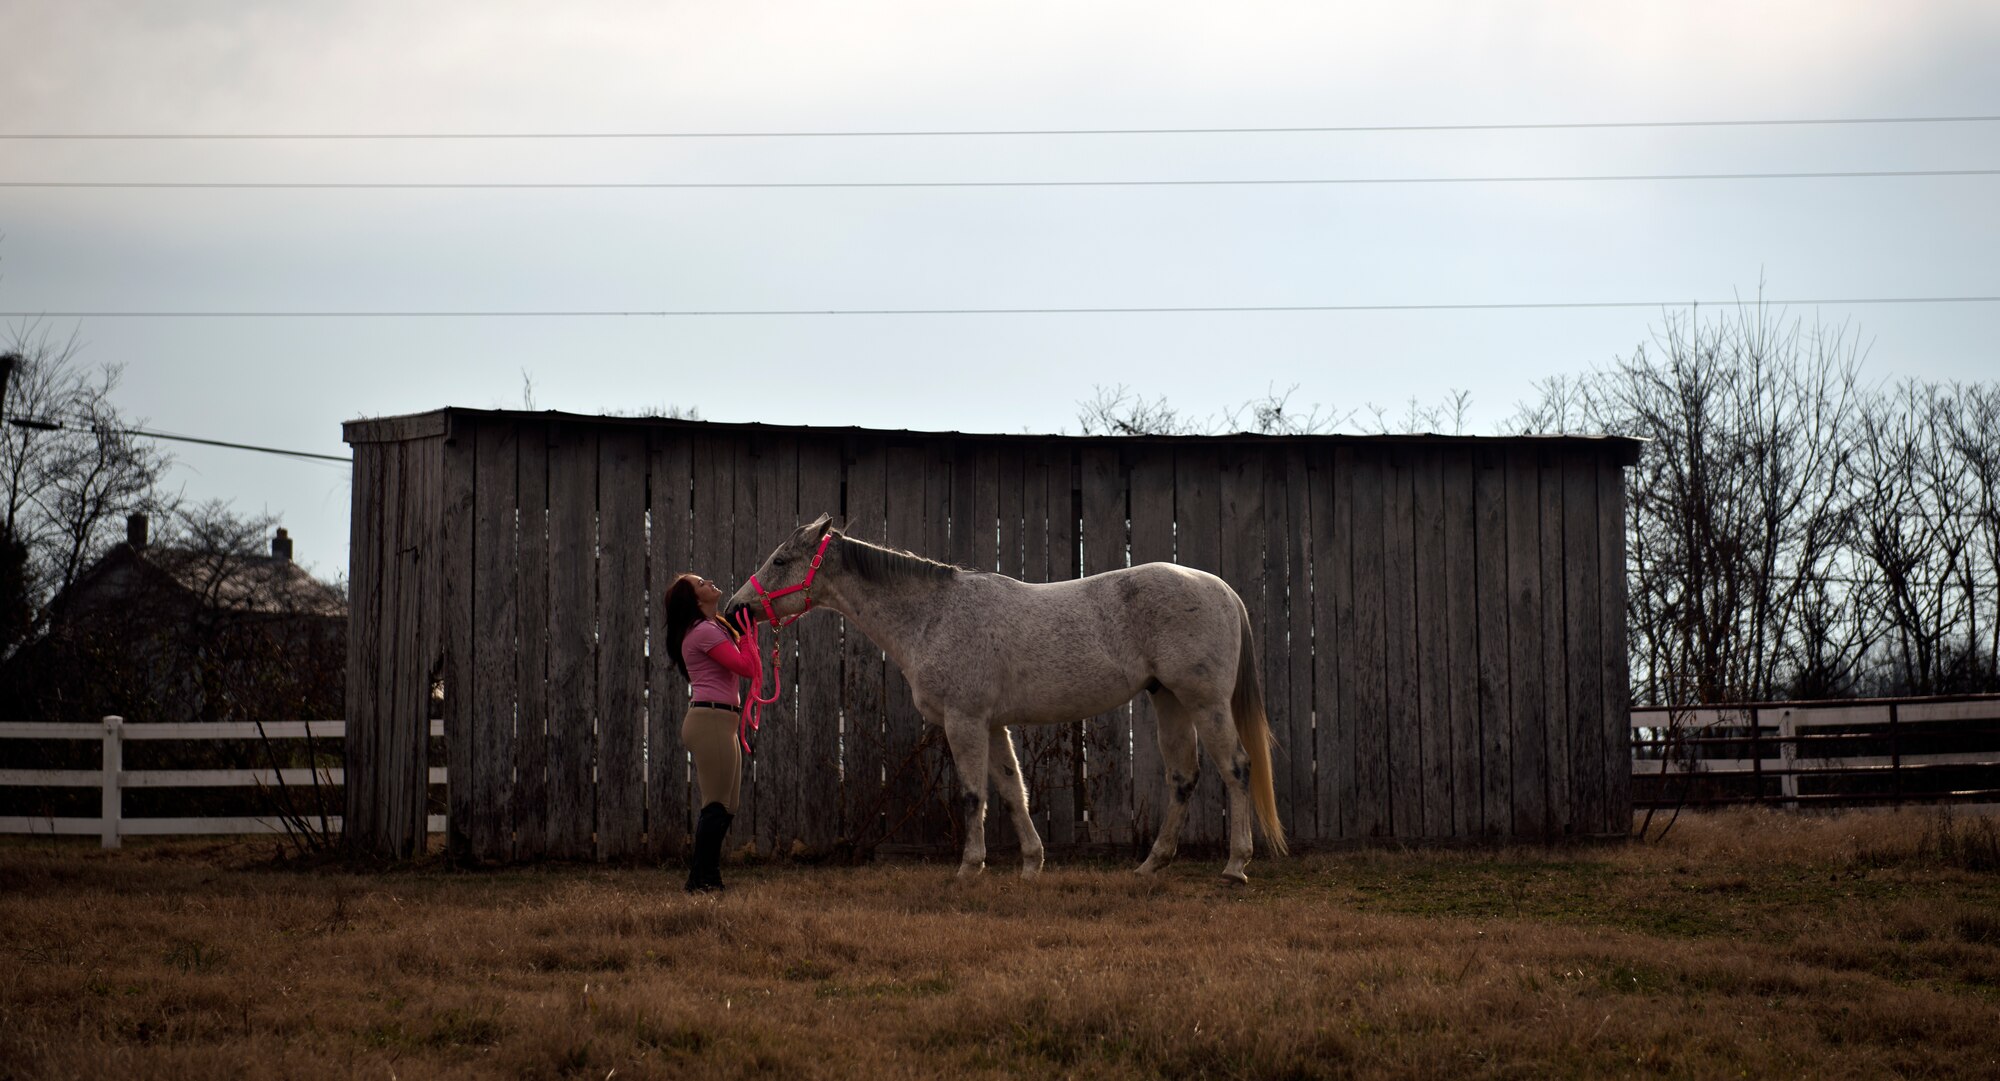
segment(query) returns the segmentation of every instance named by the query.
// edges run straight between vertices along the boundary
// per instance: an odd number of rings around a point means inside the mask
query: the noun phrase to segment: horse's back
[[[1028,583],[996,574],[967,575],[958,582],[955,594],[928,637],[928,657],[913,680],[928,696],[982,708],[1007,723],[1065,721],[1115,708],[1155,679],[1171,687],[1197,677],[1189,672],[1233,676],[1242,604],[1227,584],[1210,573],[1173,564],[1151,563],[1060,582]]]

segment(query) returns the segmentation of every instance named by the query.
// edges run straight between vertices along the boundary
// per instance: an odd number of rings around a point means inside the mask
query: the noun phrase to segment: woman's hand
[[[754,644],[758,638],[758,620],[748,607],[739,609],[735,616],[735,624],[740,637],[746,638]]]

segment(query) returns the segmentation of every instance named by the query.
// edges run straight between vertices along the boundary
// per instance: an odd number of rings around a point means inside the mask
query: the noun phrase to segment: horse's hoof
[[[1151,876],[1157,873],[1159,866],[1153,859],[1149,858],[1133,871],[1136,875],[1145,876]]]
[[[985,866],[983,862],[977,864],[961,863],[956,875],[959,880],[963,880],[980,875],[984,872]]]
[[[1240,871],[1236,871],[1224,870],[1221,877],[1226,881],[1236,884],[1246,885],[1250,882],[1246,872]]]

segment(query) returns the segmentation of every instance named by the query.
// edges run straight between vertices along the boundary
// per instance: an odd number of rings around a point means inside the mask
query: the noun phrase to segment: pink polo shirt
[[[755,672],[755,654],[743,657],[744,650],[725,631],[711,620],[704,619],[688,630],[683,640],[682,655],[689,675],[692,700],[720,702],[733,706],[739,704],[738,680],[740,672],[747,669]],[[728,664],[712,655],[712,651],[722,653]]]

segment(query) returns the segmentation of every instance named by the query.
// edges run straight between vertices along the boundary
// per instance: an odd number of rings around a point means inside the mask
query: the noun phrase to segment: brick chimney
[[[271,555],[275,558],[290,562],[293,557],[293,543],[285,528],[278,527],[271,541]]]
[[[148,540],[149,524],[147,515],[143,513],[128,514],[127,527],[127,543],[134,550],[147,548]]]

